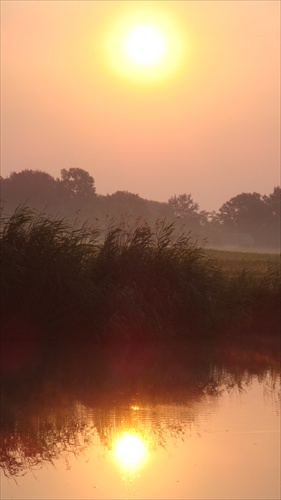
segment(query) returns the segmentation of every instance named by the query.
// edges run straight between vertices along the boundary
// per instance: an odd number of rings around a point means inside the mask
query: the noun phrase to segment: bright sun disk
[[[186,38],[181,26],[181,22],[172,15],[169,10],[165,11],[156,7],[148,7],[146,3],[139,2],[139,10],[115,17],[113,21],[109,23],[102,47],[104,51],[102,56],[106,66],[124,81],[131,82],[137,85],[148,85],[157,84],[176,77],[185,67],[187,45]]]
[[[162,32],[156,27],[152,25],[139,25],[131,29],[125,38],[124,45],[124,49],[127,56],[132,62],[139,65],[148,66],[156,64],[165,55],[166,43],[165,38]]]

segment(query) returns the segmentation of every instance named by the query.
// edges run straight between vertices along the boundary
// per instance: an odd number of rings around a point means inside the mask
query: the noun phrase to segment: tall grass
[[[95,340],[120,339],[196,338],[203,335],[211,337],[221,333],[253,331],[262,323],[261,333],[278,330],[279,323],[280,277],[275,269],[257,281],[254,275],[244,270],[234,273],[226,273],[221,265],[193,242],[190,234],[178,233],[174,225],[159,221],[152,227],[139,219],[133,224],[111,221],[105,231],[97,227],[83,226],[79,228],[63,219],[35,213],[25,207],[19,207],[11,217],[1,217],[1,283],[2,333],[5,338],[17,338],[36,337],[43,341],[81,339],[85,337]]]

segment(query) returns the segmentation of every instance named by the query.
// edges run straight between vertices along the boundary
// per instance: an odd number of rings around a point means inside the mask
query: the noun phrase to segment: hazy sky
[[[1,0],[1,175],[5,177],[12,171],[39,169],[58,177],[62,168],[80,167],[93,174],[98,194],[110,194],[117,190],[127,190],[148,199],[167,201],[171,195],[191,192],[201,209],[216,210],[227,200],[242,192],[259,192],[267,195],[280,181],[280,4],[277,0],[160,1],[47,1]],[[138,54],[129,38],[140,26],[155,30],[156,36],[148,36],[146,53]],[[162,37],[163,46],[157,56],[157,35]]]

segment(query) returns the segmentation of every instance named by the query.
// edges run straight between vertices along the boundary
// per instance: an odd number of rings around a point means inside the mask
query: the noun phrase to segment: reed
[[[16,338],[35,337],[47,343],[52,339],[63,342],[85,338],[102,341],[115,338],[128,340],[147,339],[215,337],[219,334],[248,334],[258,327],[261,334],[276,333],[279,327],[280,274],[275,264],[261,277],[242,266],[234,273],[224,268],[223,264],[194,243],[190,233],[179,232],[174,225],[159,221],[152,227],[145,222],[137,219],[133,225],[125,220],[112,220],[105,229],[84,225],[79,227],[59,217],[53,218],[43,213],[37,214],[26,207],[19,207],[10,218],[1,217],[1,261],[2,283],[1,287],[2,333],[5,338]]]

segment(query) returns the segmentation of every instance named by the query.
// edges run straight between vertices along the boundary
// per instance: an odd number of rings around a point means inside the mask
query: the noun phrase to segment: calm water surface
[[[165,368],[166,378],[157,364],[153,364],[154,374],[150,373],[150,388],[138,371],[131,385],[123,381],[124,385],[107,380],[106,386],[96,388],[92,379],[82,385],[81,379],[73,385],[46,379],[39,390],[24,401],[17,395],[11,400],[6,396],[2,421],[1,440],[1,499],[124,499],[128,498],[151,499],[266,499],[280,499],[280,370],[268,361],[260,366],[256,356],[254,368],[248,359],[242,368],[233,363],[229,367],[210,361],[199,369],[188,367],[179,371],[173,368],[175,380],[171,379],[170,367]]]

